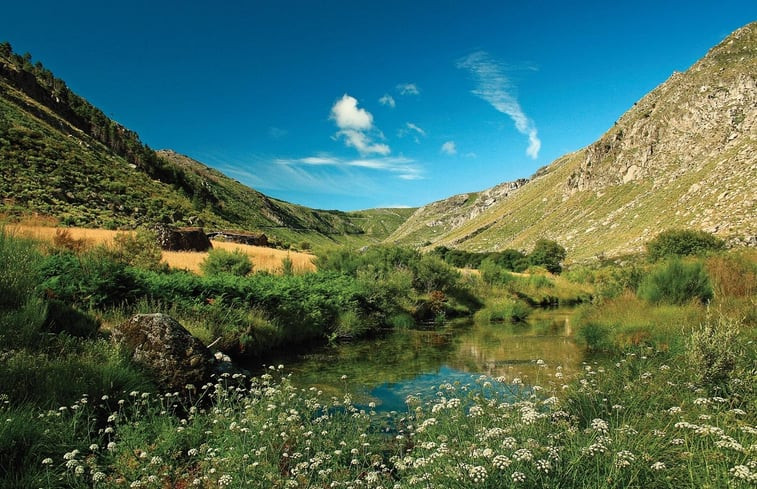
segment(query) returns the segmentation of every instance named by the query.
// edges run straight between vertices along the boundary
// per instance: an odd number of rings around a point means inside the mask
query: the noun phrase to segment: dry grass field
[[[288,257],[292,262],[294,273],[303,273],[316,270],[313,261],[314,256],[310,254],[276,249],[225,242],[213,241],[214,248],[223,249],[230,251],[238,249],[247,254],[253,263],[253,270],[280,273],[282,268],[282,261]],[[9,224],[5,226],[6,230],[13,234],[52,243],[56,235],[61,229],[65,229],[74,240],[83,240],[85,246],[103,245],[111,246],[116,234],[130,231],[115,231],[99,229],[73,228],[62,228],[48,225],[43,221],[40,226],[28,221],[20,224]],[[162,256],[165,263],[174,268],[186,269],[196,273],[200,273],[200,265],[207,256],[207,252],[178,252],[164,251]]]
[[[238,249],[250,256],[255,270],[263,270],[275,273],[281,272],[282,262],[287,256],[292,262],[294,273],[303,273],[316,270],[312,262],[314,256],[309,254],[256,246],[225,242],[213,241],[214,248],[231,251]],[[163,260],[172,267],[186,269],[199,273],[200,265],[208,254],[204,252],[179,252],[163,251]]]

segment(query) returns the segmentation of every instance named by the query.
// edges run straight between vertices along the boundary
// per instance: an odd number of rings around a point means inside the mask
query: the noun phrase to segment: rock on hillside
[[[432,236],[431,243],[481,251],[514,248],[529,249],[538,238],[554,239],[564,245],[573,259],[585,259],[599,254],[614,255],[642,250],[644,243],[664,229],[678,227],[701,229],[715,233],[735,244],[755,244],[757,237],[757,22],[736,31],[685,72],[677,73],[640,100],[596,142],[583,149],[560,158],[538,173],[516,192],[448,231]],[[413,232],[405,228],[405,235],[394,234],[390,239],[410,243]],[[431,223],[433,204],[416,212]]]

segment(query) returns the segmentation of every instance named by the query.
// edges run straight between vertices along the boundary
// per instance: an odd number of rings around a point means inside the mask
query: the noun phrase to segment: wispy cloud
[[[398,137],[402,138],[409,135],[413,135],[413,139],[416,143],[420,143],[419,137],[426,137],[426,131],[419,126],[411,122],[406,122],[405,125],[398,129],[397,134]]]
[[[481,51],[470,54],[456,63],[459,68],[468,70],[476,78],[476,88],[471,92],[489,103],[498,111],[509,116],[514,123],[517,130],[528,137],[529,143],[526,154],[533,159],[537,159],[541,144],[537,129],[533,121],[525,115],[518,101],[512,92],[512,85],[505,74],[502,66],[491,59],[486,52]]]
[[[398,178],[408,180],[414,180],[423,178],[423,172],[413,159],[400,156],[396,157],[346,159],[334,157],[326,155],[318,155],[309,157],[294,159],[278,159],[274,161],[280,165],[299,167],[310,166],[331,166],[343,169],[356,168],[360,168],[372,170],[389,172],[395,174]]]
[[[378,100],[381,105],[388,106],[391,108],[395,108],[396,104],[395,100],[392,96],[388,94],[385,94]]]
[[[446,154],[449,155],[453,155],[457,154],[457,150],[456,145],[454,141],[448,141],[444,143],[443,143],[440,149],[441,152]]]
[[[373,124],[373,117],[371,113],[362,108],[358,108],[358,100],[351,96],[346,94],[332,106],[330,118],[334,120],[339,130],[336,136],[344,138],[345,145],[355,148],[362,156],[373,154],[388,155],[391,151],[389,145],[374,142],[372,135],[377,132]]]
[[[401,83],[396,86],[399,93],[404,96],[411,95],[419,95],[420,91],[415,83]]]
[[[406,126],[407,128],[417,133],[422,136],[426,136],[426,132],[421,128],[415,124],[407,121]]]

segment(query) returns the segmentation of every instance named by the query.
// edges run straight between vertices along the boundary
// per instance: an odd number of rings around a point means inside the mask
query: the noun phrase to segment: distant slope
[[[676,73],[638,102],[595,143],[577,152],[563,156],[541,171],[515,192],[462,223],[428,240],[430,244],[451,246],[480,251],[508,248],[529,249],[537,238],[544,237],[558,241],[568,249],[570,258],[581,260],[601,254],[614,255],[641,250],[644,243],[663,229],[674,227],[698,228],[713,232],[736,243],[757,243],[757,22],[736,31],[684,73]],[[438,204],[433,204],[418,211],[390,237],[390,241],[418,244],[419,229],[436,219],[426,211]]]
[[[268,197],[200,163],[171,151],[155,152],[140,141],[138,135],[106,117],[103,112],[69,90],[66,84],[39,63],[32,64],[31,57],[14,54],[9,44],[0,43],[0,198],[0,212],[13,215],[35,213],[56,217],[68,224],[93,227],[128,228],[159,222],[264,232],[278,239],[294,243],[304,241],[317,245],[345,242],[357,245],[381,241],[401,223],[397,215],[406,215],[405,211],[387,214],[383,212],[353,214],[337,211],[314,210]],[[391,219],[383,218],[380,224],[371,222],[371,216],[392,215]]]
[[[506,182],[484,191],[456,195],[424,206],[417,210],[392,233],[390,240],[414,246],[424,246],[464,225],[516,191],[527,182],[526,178],[512,182]]]

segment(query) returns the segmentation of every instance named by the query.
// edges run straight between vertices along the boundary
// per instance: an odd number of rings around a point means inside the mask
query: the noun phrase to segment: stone
[[[156,232],[158,244],[163,250],[174,251],[192,251],[203,252],[212,248],[212,244],[202,228],[182,228],[180,229],[165,225],[156,225],[153,230]]]
[[[183,391],[187,384],[192,384],[198,387],[208,381],[216,366],[216,362],[210,350],[194,337],[178,322],[167,315],[159,313],[155,314],[138,314],[112,329],[113,338],[129,351],[134,362],[151,372],[162,389],[172,391]]]

